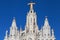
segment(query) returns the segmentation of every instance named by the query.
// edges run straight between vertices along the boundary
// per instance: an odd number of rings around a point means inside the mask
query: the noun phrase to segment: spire
[[[45,21],[44,25],[46,26],[49,25],[48,20],[46,15],[45,18],[46,16]]]
[[[54,30],[52,28],[52,37],[54,37]]]
[[[14,16],[12,23],[12,27],[15,27],[16,25],[16,21]]]
[[[8,32],[6,29],[6,34],[7,36]]]
[[[6,35],[4,40],[8,40],[8,31],[6,29]]]
[[[22,30],[21,25],[20,27],[20,33]]]
[[[33,5],[36,4],[32,2],[27,4],[30,5],[30,10],[34,9],[33,8]]]
[[[20,35],[21,37],[22,30],[21,25],[20,28]]]
[[[27,15],[27,23],[26,24],[28,24],[26,25],[26,28],[30,28],[28,29],[29,31],[33,30],[34,26],[35,28],[38,29],[38,28],[36,28],[37,27],[37,20],[36,19],[37,19],[37,15],[36,15],[36,12],[34,12],[34,10],[33,10],[33,5],[36,3],[33,3],[33,2],[28,3],[28,5],[30,5],[30,9],[28,15]],[[35,27],[36,26],[36,27]]]
[[[6,29],[6,39],[8,36],[8,31]]]
[[[17,27],[15,18],[14,16],[11,27],[10,28],[10,35],[15,35],[17,31]]]
[[[52,36],[53,40],[55,40],[56,39],[54,35],[54,30],[52,28]]]

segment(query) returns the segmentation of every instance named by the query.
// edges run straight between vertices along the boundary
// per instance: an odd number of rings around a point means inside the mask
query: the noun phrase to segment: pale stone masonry
[[[10,32],[9,35],[7,30],[6,33],[4,40],[55,40],[56,39],[54,34],[54,30],[52,29],[51,28],[48,21],[47,16],[45,19],[44,24],[40,30],[38,29],[37,20],[37,16],[35,11],[34,13],[33,4],[36,4],[34,3],[30,3],[28,4],[30,7],[30,9],[28,13],[27,12],[27,16],[26,19],[27,17],[26,21],[25,30],[22,30],[21,26],[19,31],[16,24],[16,22],[15,18],[13,19],[12,24],[10,28]]]

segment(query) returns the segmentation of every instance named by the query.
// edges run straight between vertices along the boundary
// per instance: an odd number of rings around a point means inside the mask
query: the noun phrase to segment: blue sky
[[[45,16],[48,16],[49,23],[52,29],[53,28],[54,29],[56,40],[60,40],[60,0],[0,0],[0,40],[3,40],[7,29],[8,30],[9,30],[12,23],[13,17],[17,18],[16,19],[16,22],[19,30],[20,26],[21,26],[24,31],[24,29],[26,21],[26,17],[27,13],[29,10],[29,6],[27,4],[32,1],[33,2],[37,3],[34,5],[34,9],[37,15],[37,21],[39,22],[37,22],[40,30],[41,26],[43,26],[44,22]]]

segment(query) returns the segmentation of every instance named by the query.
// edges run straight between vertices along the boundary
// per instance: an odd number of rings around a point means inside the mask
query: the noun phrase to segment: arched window
[[[31,12],[32,14],[32,11]]]
[[[35,17],[34,19],[34,26],[35,24]]]
[[[32,22],[32,17],[31,19],[31,24]]]

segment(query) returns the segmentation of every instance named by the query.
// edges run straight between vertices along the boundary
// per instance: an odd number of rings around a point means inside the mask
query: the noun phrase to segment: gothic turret
[[[12,38],[16,38],[15,37],[17,34],[17,27],[15,17],[12,22],[12,24],[10,28],[10,35]]]
[[[50,37],[51,35],[50,31],[51,33],[50,28],[50,26],[47,18],[46,16],[43,28],[43,36],[46,37]]]
[[[37,28],[37,19],[36,21],[37,17],[36,14],[33,9],[33,4],[36,4],[34,3],[30,2],[32,3],[27,4],[30,5],[30,9],[27,16],[26,28],[29,29],[30,33],[31,32],[35,31],[35,28]]]

